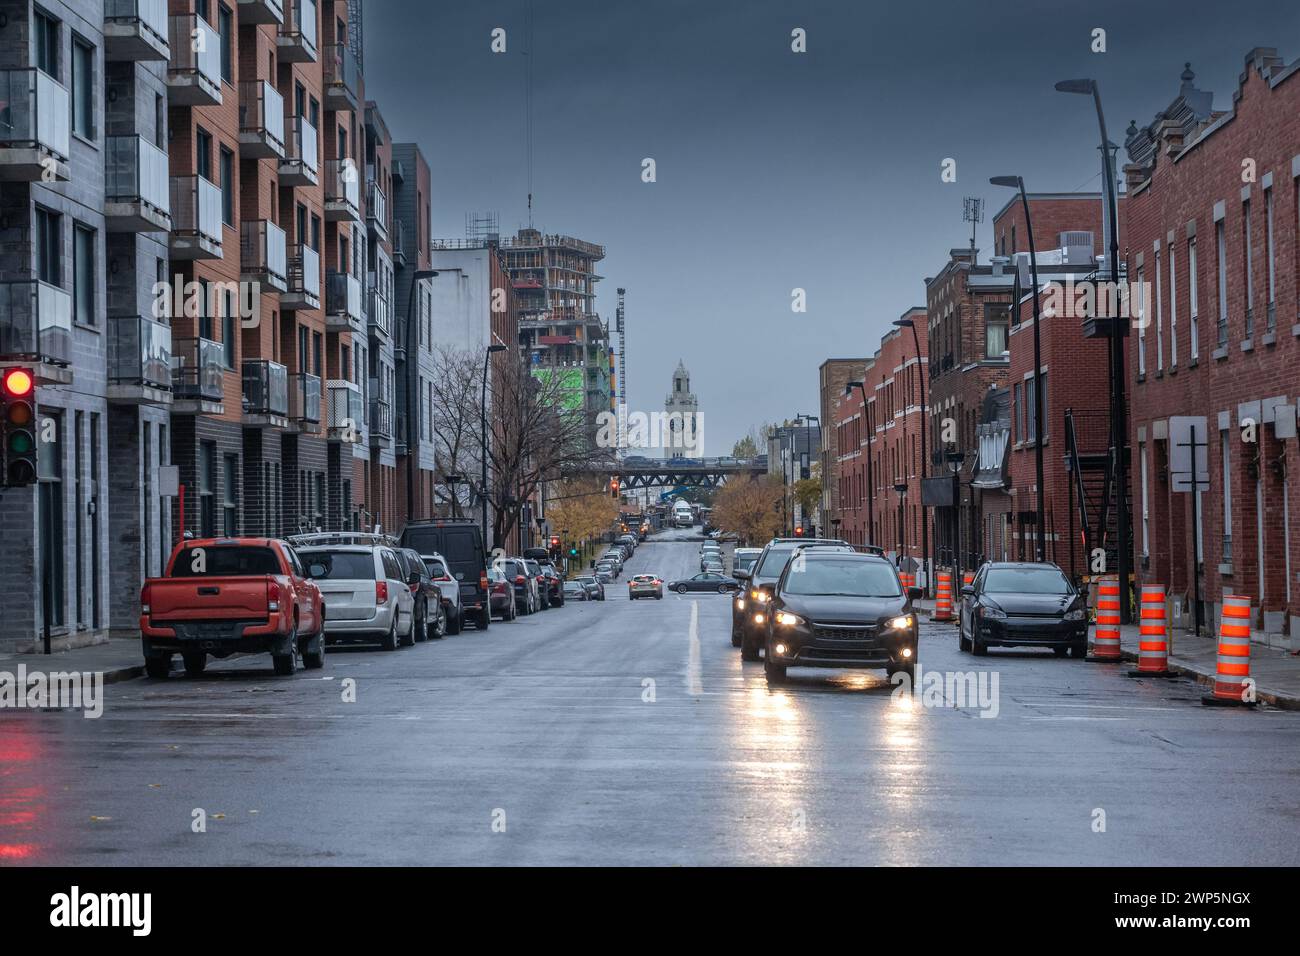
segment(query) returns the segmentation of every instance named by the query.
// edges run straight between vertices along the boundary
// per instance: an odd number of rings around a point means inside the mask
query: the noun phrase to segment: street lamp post
[[[898,525],[899,539],[897,567],[902,568],[902,562],[906,555],[906,532],[905,503],[908,487],[906,481],[895,483],[894,488],[899,498],[899,521]]]
[[[874,507],[874,481],[871,442],[872,436],[866,431],[867,421],[867,398],[864,381],[847,381],[845,392],[847,397],[855,386],[861,393],[863,410],[862,419],[867,440],[866,450],[867,468],[867,493],[866,497],[868,514],[867,540],[864,544],[875,544]]]
[[[481,531],[484,549],[488,550],[488,534],[487,530],[488,514],[488,476],[487,471],[488,453],[487,424],[487,374],[491,354],[507,350],[504,344],[491,344],[485,349],[482,382],[480,417],[481,417],[481,518],[482,526]]]
[[[955,479],[955,486],[956,496],[953,509],[953,524],[954,566],[955,580],[959,581],[963,566],[961,546],[961,527],[960,508],[961,490],[959,477],[965,456],[963,452],[957,451],[949,451],[943,456],[951,473]]]
[[[1112,317],[1109,325],[1111,362],[1110,397],[1111,438],[1115,465],[1117,496],[1116,504],[1118,545],[1117,550],[1117,571],[1120,583],[1120,615],[1122,624],[1131,622],[1130,594],[1128,584],[1131,556],[1129,545],[1130,519],[1127,497],[1127,464],[1124,454],[1127,442],[1125,407],[1124,351],[1121,316]],[[1063,80],[1055,84],[1056,91],[1092,96],[1099,124],[1104,191],[1110,227],[1108,255],[1113,288],[1118,293],[1119,278],[1117,202],[1111,160],[1111,145],[1107,133],[1098,84],[1091,78]]]
[[[1018,188],[1026,223],[1026,227],[1030,256],[1034,322],[1033,333],[1033,350],[1034,354],[1033,381],[1034,386],[1036,505],[1035,523],[1036,561],[1046,561],[1045,540],[1045,528],[1043,442],[1046,426],[1044,419],[1044,398],[1041,377],[1040,327],[1041,321],[1038,271],[1031,217],[1023,180],[1020,176],[999,176],[989,179],[992,185]],[[1013,308],[1018,308],[1018,303],[1013,303]]]
[[[911,328],[914,342],[914,348],[918,364],[919,381],[918,386],[921,409],[920,439],[922,448],[921,463],[921,476],[923,484],[928,475],[927,461],[929,453],[926,438],[927,402],[925,388],[924,367],[919,347],[919,337],[914,319],[899,319],[892,322],[897,328]],[[922,496],[922,519],[921,523],[923,551],[925,594],[929,596],[931,575],[928,525],[924,517],[924,500]]]

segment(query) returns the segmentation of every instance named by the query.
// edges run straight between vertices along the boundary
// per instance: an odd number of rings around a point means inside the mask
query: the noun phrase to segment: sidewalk
[[[140,639],[114,639],[104,643],[55,652],[48,656],[39,653],[39,641],[35,646],[38,653],[21,653],[0,651],[0,670],[12,672],[22,663],[28,671],[57,672],[79,671],[84,672],[102,672],[104,683],[111,683],[130,679],[143,675],[144,667]]]
[[[1251,643],[1250,672],[1256,683],[1256,691],[1260,700],[1283,709],[1300,710],[1300,658],[1285,650]],[[1214,637],[1196,637],[1181,631],[1174,631],[1172,639],[1169,669],[1203,684],[1212,685],[1216,671],[1217,641]],[[1125,660],[1136,662],[1139,630],[1136,624],[1121,627],[1121,651]],[[913,603],[920,615],[933,616],[934,600],[924,599]]]

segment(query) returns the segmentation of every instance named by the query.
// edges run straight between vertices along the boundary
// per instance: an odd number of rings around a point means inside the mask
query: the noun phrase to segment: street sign
[[[1205,491],[1209,489],[1208,459],[1208,427],[1207,418],[1203,416],[1174,416],[1169,419],[1169,444],[1171,489],[1176,492]]]

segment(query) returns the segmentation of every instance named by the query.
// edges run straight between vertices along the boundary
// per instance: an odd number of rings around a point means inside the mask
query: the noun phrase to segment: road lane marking
[[[692,603],[689,631],[689,650],[686,677],[687,677],[687,692],[693,696],[698,696],[703,693],[702,678],[701,648],[698,631],[698,624],[699,610],[698,599],[694,599]]]

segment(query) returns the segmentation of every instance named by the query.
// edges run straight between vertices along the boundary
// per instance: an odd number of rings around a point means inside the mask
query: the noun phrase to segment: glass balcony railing
[[[330,315],[345,315],[351,323],[359,326],[363,319],[362,306],[362,287],[360,281],[350,274],[331,271],[327,272],[326,299],[326,312]]]
[[[358,96],[360,73],[360,68],[356,58],[347,44],[328,44],[323,51],[323,77],[327,96],[334,95],[344,98],[354,109],[358,104]]]
[[[43,281],[21,280],[0,283],[0,358],[24,358],[69,365],[72,360],[72,344],[71,295],[63,289]]]
[[[360,388],[356,383],[335,380],[328,383],[328,428],[361,431],[364,425],[364,404]]]
[[[171,359],[173,396],[178,400],[199,400],[211,402],[221,402],[223,398],[224,349],[221,343],[198,337],[174,340]]]
[[[319,254],[309,246],[302,244],[294,247],[293,253],[289,258],[288,291],[295,294],[307,294],[319,300],[321,292],[321,275]]]
[[[285,161],[299,164],[314,176],[319,172],[319,144],[317,129],[303,116],[285,116]]]
[[[285,117],[283,97],[269,82],[262,80],[240,82],[239,88],[240,124],[241,137],[251,136],[279,155],[283,155],[285,151]]]
[[[374,179],[367,182],[367,217],[377,228],[381,234],[387,235],[388,214],[387,209],[387,198],[384,191]]]
[[[326,160],[325,165],[325,174],[324,193],[326,203],[343,203],[354,214],[358,213],[360,208],[360,188],[358,170],[354,161],[350,159]]]
[[[110,203],[123,203],[142,202],[163,213],[170,213],[169,159],[166,153],[141,136],[135,135],[106,136],[106,201]]]
[[[161,44],[168,44],[168,31],[167,0],[105,0],[105,22],[115,24],[135,24],[145,29]]]
[[[214,90],[219,102],[221,83],[221,40],[216,30],[201,17],[194,14],[170,16],[168,37],[171,53],[168,73],[180,77],[192,77]]]
[[[241,23],[260,24],[274,24],[278,25],[284,23],[284,13],[283,0],[238,0],[238,10]]]
[[[222,241],[222,198],[220,189],[203,176],[172,177],[170,181],[170,203],[173,219],[173,234],[197,235],[207,239],[219,246]]]
[[[286,366],[263,359],[249,359],[243,361],[242,367],[244,411],[248,414],[261,415],[287,416],[289,408],[288,372]]]
[[[288,268],[286,233],[274,223],[266,220],[246,220],[241,223],[241,272],[246,275],[264,276],[270,283],[282,289],[287,288]]]
[[[372,399],[370,403],[369,430],[372,437],[393,438],[393,418],[391,405],[386,401],[379,399]]]
[[[293,0],[288,5],[284,22],[278,31],[279,41],[282,51],[286,48],[299,50],[299,55],[292,61],[315,60],[318,48],[317,24],[318,20],[316,0]]]
[[[307,373],[295,373],[289,376],[290,385],[289,392],[290,403],[288,416],[295,421],[311,424],[319,424],[321,419],[322,393],[321,377]]]
[[[387,336],[391,336],[393,328],[393,312],[391,303],[380,295],[377,288],[371,287],[367,294],[367,313],[368,323],[374,326]]]
[[[34,68],[0,70],[0,148],[39,148],[62,160],[68,159],[70,148],[70,103],[68,89],[44,72]]]
[[[122,316],[109,318],[109,382],[115,384],[136,385],[160,389],[170,389],[172,382],[172,331],[170,326],[144,316]]]

